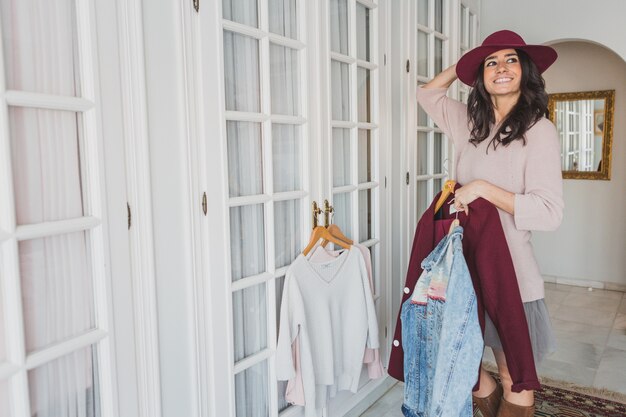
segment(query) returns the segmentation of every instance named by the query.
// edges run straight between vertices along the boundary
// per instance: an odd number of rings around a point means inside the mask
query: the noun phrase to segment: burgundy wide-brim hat
[[[557,53],[552,47],[541,45],[527,45],[521,36],[514,32],[509,30],[503,30],[492,33],[484,40],[482,45],[471,50],[461,57],[456,66],[456,72],[459,79],[464,83],[470,86],[473,86],[477,78],[480,65],[484,59],[494,52],[504,49],[520,49],[526,52],[538,68],[539,72],[542,73],[554,63],[557,58]]]

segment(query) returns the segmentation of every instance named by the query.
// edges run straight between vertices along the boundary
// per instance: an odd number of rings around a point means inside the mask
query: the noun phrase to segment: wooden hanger
[[[351,245],[353,244],[353,241],[344,235],[340,228],[335,224],[331,224],[327,229],[330,233],[332,235],[340,240],[341,240]],[[322,247],[326,247],[329,242],[329,241],[325,239],[322,243],[321,245]]]
[[[317,226],[319,227],[314,228],[312,232],[310,241],[306,248],[302,251],[305,257],[320,239],[324,239],[337,245],[345,249],[349,249],[352,245],[345,242],[334,236],[330,233],[328,229],[322,226]]]
[[[454,192],[454,188],[456,184],[456,181],[452,180],[447,180],[442,188],[442,192],[441,195],[436,204],[435,207],[434,213],[437,213],[444,203],[450,194]]]

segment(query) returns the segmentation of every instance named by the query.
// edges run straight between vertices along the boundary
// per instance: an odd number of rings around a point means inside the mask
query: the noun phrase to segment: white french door
[[[405,33],[408,39],[407,64],[408,80],[405,86],[406,119],[408,135],[405,139],[406,188],[407,202],[406,213],[407,232],[404,238],[407,248],[411,247],[414,230],[419,219],[442,187],[446,180],[455,178],[453,145],[433,121],[415,101],[415,91],[417,87],[427,83],[436,75],[458,60],[462,54],[476,46],[478,36],[477,1],[467,0],[418,0],[405,3],[405,10],[409,16]],[[451,96],[466,103],[470,89],[458,81],[451,88]],[[403,256],[403,271],[408,265],[408,250]]]
[[[125,178],[117,165],[124,160],[123,141],[112,137],[106,145],[103,136],[101,73],[116,70],[100,67],[96,21],[111,23],[102,17],[96,17],[95,2],[84,0],[63,0],[51,2],[31,0],[0,0],[0,325],[0,417],[84,417],[137,415],[137,396],[134,369],[129,368],[120,373],[127,381],[118,387],[116,351],[133,352],[132,307],[123,297],[116,302],[116,315],[122,315],[128,327],[119,331],[129,339],[114,340],[112,300],[114,281],[129,282]],[[118,211],[110,212],[112,202],[119,202]],[[113,131],[119,126],[107,118]],[[113,235],[116,239],[116,246],[110,244]],[[115,280],[112,271],[119,273]],[[118,388],[125,392],[118,396]]]
[[[289,406],[284,397],[286,382],[276,382],[274,360],[282,289],[287,268],[307,244],[312,226],[312,204],[314,200],[323,208],[324,199],[334,206],[334,220],[348,236],[370,248],[373,257],[380,324],[388,320],[384,297],[387,280],[381,280],[385,260],[382,249],[384,224],[380,204],[381,173],[378,42],[378,2],[347,0],[304,1],[300,0],[223,0],[211,8],[200,8],[199,21],[190,21],[190,33],[198,25],[202,86],[200,131],[209,132],[199,140],[198,149],[207,149],[193,170],[203,177],[196,192],[202,195],[206,186],[211,204],[196,220],[207,236],[197,248],[200,260],[199,274],[210,278],[205,290],[211,305],[199,308],[206,313],[207,346],[224,342],[224,348],[212,348],[205,370],[209,387],[205,401],[208,415],[251,417],[302,415],[302,408]],[[331,404],[325,415],[338,416],[345,412]]]

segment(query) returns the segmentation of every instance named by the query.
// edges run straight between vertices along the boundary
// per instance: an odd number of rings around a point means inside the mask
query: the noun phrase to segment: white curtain
[[[223,18],[253,27],[258,27],[258,21],[257,0],[223,0],[222,2]]]
[[[297,13],[296,0],[269,0],[268,7],[269,5],[269,28],[271,32],[290,38],[297,39],[298,35],[297,30]]]
[[[329,8],[331,36],[331,50],[345,55],[349,55],[348,44],[348,30],[349,26],[348,19],[348,4],[347,0],[330,0],[329,4]]]
[[[83,213],[80,160],[80,117],[72,112],[13,107],[9,111],[10,140],[17,224],[31,224],[80,217]],[[26,349],[28,354],[78,335],[95,326],[92,277],[87,241],[88,233],[79,232],[19,242],[19,260]],[[78,67],[76,57],[76,21],[73,1],[0,0],[0,7],[7,88],[25,91],[70,96],[80,96]],[[83,417],[100,415],[97,409],[97,388],[94,364],[95,351],[90,347],[67,355],[28,372],[28,380],[31,415],[39,417]]]
[[[335,60],[331,60],[331,88],[332,93],[331,97],[332,105],[332,119],[340,121],[350,121],[350,80],[349,76],[350,72],[350,65]]]
[[[351,161],[350,130],[342,128],[332,128],[333,170],[333,187],[348,185],[352,183],[351,174]]]

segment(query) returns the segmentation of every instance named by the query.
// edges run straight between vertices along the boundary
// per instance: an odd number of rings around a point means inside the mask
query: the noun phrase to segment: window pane
[[[9,386],[8,381],[0,381],[0,417],[10,417],[11,407],[11,397],[9,394]]]
[[[91,256],[85,231],[23,241],[18,244],[23,311],[25,326],[26,350],[31,352],[71,338],[95,327]]]
[[[417,153],[416,157],[417,163],[417,175],[424,175],[428,174],[428,132],[418,132],[417,137]]]
[[[82,198],[80,152],[81,119],[76,112],[16,107],[9,107],[10,142],[12,158],[17,224],[28,224],[74,218],[84,216],[84,211]]]
[[[435,0],[435,30],[440,33],[443,33],[443,0]]]
[[[443,150],[444,146],[442,134],[440,133],[434,133],[434,173],[436,174],[443,173],[442,165],[443,159]]]
[[[2,270],[0,268],[0,333],[0,365],[4,362],[6,358],[6,343],[7,339],[5,335],[5,325],[4,308],[1,306],[5,304],[3,296],[3,287],[2,283],[5,282],[5,278],[2,274]],[[0,379],[0,417],[3,417],[9,414],[2,414],[2,401],[3,400],[2,393],[2,382]],[[0,265],[3,265],[2,253],[0,244]]]
[[[246,25],[254,27],[258,27],[258,21],[257,0],[222,0],[223,18],[229,20]]]
[[[269,417],[268,386],[268,370],[267,361],[264,361],[242,372],[235,375],[235,393],[236,417]]]
[[[460,90],[459,93],[459,98],[461,102],[467,104],[468,100],[468,93],[464,90]]]
[[[298,39],[297,24],[297,5],[296,0],[269,0],[269,28],[271,32],[294,39]]]
[[[277,114],[296,115],[300,114],[299,95],[299,75],[298,52],[297,50],[270,43],[270,73],[271,93],[272,113]]]
[[[370,60],[370,9],[358,3],[356,5],[357,33],[357,58],[368,61]]]
[[[418,31],[418,65],[417,67],[418,75],[428,77],[428,55],[429,51],[428,34],[422,31]]]
[[[416,184],[417,210],[418,208],[418,218],[422,216],[422,215],[428,207],[430,203],[428,196],[428,190],[427,186],[428,180],[421,181],[417,181]]]
[[[6,89],[69,96],[81,96],[78,62],[75,5],[74,0],[43,1],[33,0],[22,0],[18,1],[0,1],[0,11],[5,65]]]
[[[338,61],[332,60],[331,63],[331,69],[332,91],[331,95],[332,103],[332,116],[333,120],[341,120],[345,121],[350,120],[350,114],[349,65]]]
[[[302,188],[301,178],[302,164],[302,150],[300,132],[300,127],[295,125],[272,124],[272,133],[273,173],[274,177],[273,180],[274,192],[283,192],[299,190]]]
[[[359,190],[359,240],[362,242],[371,239],[373,236],[372,231],[373,221],[372,192],[371,188],[366,190]]]
[[[34,369],[28,372],[28,382],[30,397],[31,416],[77,416],[100,417],[100,400],[96,348],[92,346],[72,353]]]
[[[469,22],[470,42],[470,48],[474,47],[477,43],[477,38],[476,40],[477,35],[476,30],[476,21],[475,23],[476,18],[474,14],[470,13],[469,16]]]
[[[278,341],[278,330],[280,326],[280,317],[281,305],[283,294],[285,277],[284,275],[275,279],[275,287],[276,319],[276,337]],[[284,399],[284,394],[283,397]]]
[[[358,182],[361,183],[372,181],[372,175],[371,171],[372,165],[371,130],[359,129],[358,134],[359,134],[358,151],[358,169],[359,177]]]
[[[262,150],[261,127],[260,123],[249,122],[227,121],[226,125],[227,131],[228,170],[229,176],[229,191],[230,197],[234,197],[263,194],[263,165]]]
[[[339,194],[335,194],[333,197],[333,203],[332,203],[334,210],[333,219],[332,223],[336,224],[343,231],[346,236],[351,236],[352,226],[351,228],[352,209],[350,193],[343,193]]]
[[[279,413],[289,408],[290,404],[286,401],[285,396],[286,389],[287,387],[288,381],[278,381],[277,385],[278,389],[278,409]]]
[[[333,128],[333,136],[332,140],[333,152],[333,186],[336,187],[351,184],[351,156],[350,131],[349,129]]]
[[[301,234],[301,209],[301,200],[287,200],[274,203],[275,242],[275,267],[278,268],[288,265],[294,260],[301,251],[302,247]]]
[[[380,244],[379,243],[369,248],[370,253],[371,257],[372,269],[372,275],[374,286],[374,295],[378,295],[380,292],[379,274],[378,267],[378,249]]]
[[[265,271],[265,241],[264,218],[264,208],[262,203],[256,205],[242,206],[230,208],[231,263],[232,273],[232,280],[236,281],[242,278],[259,274]]]
[[[443,67],[443,42],[440,38],[435,38],[435,75],[440,73],[442,71]]]
[[[253,38],[228,31],[224,31],[224,66],[226,110],[256,112],[260,112],[260,91],[259,68],[259,45],[257,40]]]
[[[429,26],[428,19],[429,0],[418,0],[418,23],[424,26]]]
[[[461,13],[460,17],[461,23],[461,44],[464,46],[468,46],[469,37],[467,21],[466,19],[467,15],[467,9],[465,6],[461,5]]]
[[[421,105],[418,104],[418,126],[423,127],[428,127],[428,117],[426,113],[423,109]],[[418,82],[418,86],[421,86],[425,84],[420,82],[419,84]]]
[[[440,179],[434,179],[433,192],[434,196],[435,195],[440,191],[441,191],[444,183],[443,184],[443,179],[439,178]]]
[[[358,90],[358,122],[371,122],[371,101],[370,78],[370,70],[363,68],[358,68],[357,72]]]
[[[267,315],[266,284],[262,283],[233,293],[233,322],[234,344],[234,360],[237,362],[266,348],[267,346]]]
[[[349,31],[348,14],[348,4],[347,0],[330,0],[329,6],[331,37],[330,41],[331,43],[331,51],[337,52],[345,55],[349,55],[348,46],[348,35]]]

